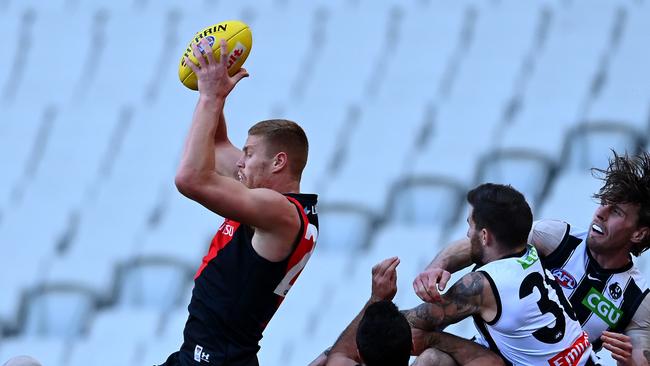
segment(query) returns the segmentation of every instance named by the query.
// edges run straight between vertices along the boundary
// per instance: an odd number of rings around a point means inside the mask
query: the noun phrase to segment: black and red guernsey
[[[252,246],[253,228],[235,221],[226,219],[212,240],[209,250],[195,276],[195,283],[189,308],[189,317],[184,329],[184,342],[178,356],[181,365],[257,365],[256,355],[263,331],[302,270],[312,253],[318,233],[318,220],[316,210],[317,196],[312,194],[286,194],[287,199],[296,206],[301,221],[300,230],[297,234],[292,252],[284,261],[271,262],[257,254]]]

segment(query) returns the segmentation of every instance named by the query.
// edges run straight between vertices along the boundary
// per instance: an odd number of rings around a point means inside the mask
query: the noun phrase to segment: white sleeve
[[[562,242],[566,234],[568,227],[568,223],[558,220],[538,220],[533,223],[528,239],[528,243],[535,246],[541,256],[547,256],[557,249]]]
[[[646,295],[644,299],[636,311],[624,332],[627,335],[631,337],[634,351],[646,351],[650,350],[650,295]]]

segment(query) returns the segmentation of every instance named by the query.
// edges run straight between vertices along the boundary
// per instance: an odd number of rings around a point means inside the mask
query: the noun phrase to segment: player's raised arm
[[[440,291],[444,290],[449,279],[452,273],[469,266],[472,262],[470,254],[470,243],[469,238],[463,238],[452,243],[436,255],[433,261],[428,265],[426,269],[415,278],[413,282],[413,288],[417,295],[425,302],[435,302],[440,300]]]
[[[221,48],[221,60],[217,62],[209,51],[204,58],[200,52],[195,44],[194,53],[199,62],[199,66],[194,65],[189,59],[185,60],[197,76],[200,95],[194,114],[192,123],[176,178],[176,184],[180,192],[218,214],[266,231],[271,231],[279,227],[295,236],[300,224],[298,214],[294,206],[279,192],[265,188],[251,189],[239,181],[220,174],[216,169],[216,161],[215,152],[220,153],[219,149],[215,149],[215,141],[225,133],[225,126],[219,127],[226,97],[238,82],[249,74],[243,69],[230,78],[226,66],[227,47],[222,39]],[[287,153],[279,155],[269,169],[273,172],[288,168]],[[253,143],[245,148],[244,154],[264,154],[264,151],[255,151],[258,147]],[[224,157],[224,161],[232,160],[233,150],[224,152],[229,156]],[[242,155],[237,163],[241,166],[247,157]],[[202,40],[203,48],[209,47],[206,40]],[[221,144],[228,144],[222,140]]]

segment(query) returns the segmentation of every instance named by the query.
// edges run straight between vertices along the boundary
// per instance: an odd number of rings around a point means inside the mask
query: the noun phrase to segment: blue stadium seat
[[[368,237],[375,223],[375,218],[371,213],[364,209],[350,205],[337,205],[329,206],[326,204],[319,205],[319,226],[320,226],[318,243],[321,250],[337,250],[350,253],[358,250],[366,245]]]
[[[324,46],[319,52],[320,57],[315,61],[316,67],[303,96],[304,100],[328,101],[329,104],[344,105],[363,97],[367,87],[366,83],[372,76],[373,65],[382,58],[386,33],[377,31],[378,27],[385,27],[388,19],[390,6],[389,2],[355,4],[351,2],[344,2],[333,8],[322,27],[326,30],[323,35],[324,41]],[[354,30],[354,41],[341,48],[341,41],[349,39],[351,26]],[[363,65],[365,66],[356,68],[352,65]]]
[[[566,169],[582,170],[594,167],[603,169],[608,167],[608,160],[612,155],[612,149],[620,154],[627,152],[633,154],[640,151],[645,141],[645,137],[642,132],[634,129],[627,125],[613,121],[611,122],[587,122],[578,126],[570,132],[566,139],[564,151],[565,157],[563,160]]]
[[[383,42],[383,47],[366,56],[376,57],[384,63],[386,71],[382,71],[380,86],[379,90],[368,90],[373,94],[396,103],[415,101],[424,102],[437,96],[446,76],[450,62],[454,52],[461,40],[462,27],[467,15],[468,6],[463,2],[421,2],[405,8],[399,18],[392,14],[388,21],[377,19],[379,24],[387,24],[378,34],[387,37]],[[365,65],[373,65],[371,61]],[[361,82],[359,86],[365,86]]]
[[[577,228],[585,228],[589,226],[595,210],[598,204],[590,197],[600,189],[602,182],[592,177],[586,169],[580,171],[566,172],[557,177],[554,182],[546,199],[535,217],[539,219],[559,219],[567,222]]]
[[[44,285],[31,290],[25,299],[25,321],[23,326],[22,333],[27,336],[68,339],[80,337],[87,329],[89,321],[94,314],[98,301],[96,294],[86,288],[72,285],[68,286],[63,285],[53,286]]]
[[[56,257],[58,245],[70,218],[67,211],[59,209],[51,195],[31,194],[25,197],[18,207],[12,209],[3,221],[0,231],[0,242],[6,255],[0,256],[0,278],[6,279],[7,284],[0,297],[0,319],[11,327],[15,326],[17,306],[21,296],[26,288],[34,286],[38,281],[42,280],[52,260]]]
[[[494,183],[509,184],[522,193],[533,210],[540,201],[555,168],[554,164],[548,157],[532,151],[512,149],[514,150],[498,150],[484,156],[477,174],[478,180],[477,184],[488,182]]]
[[[157,209],[157,224],[152,226],[144,236],[143,240],[136,249],[135,255],[142,258],[167,258],[172,259],[189,268],[196,270],[201,262],[201,258],[207,253],[211,240],[223,222],[222,218],[195,202],[182,196],[174,187],[173,191],[169,192],[163,203]]]
[[[596,8],[589,1],[574,1],[564,6],[554,6],[552,24],[546,40],[535,61],[535,68],[526,84],[520,115],[516,118],[516,123],[528,126],[542,124],[548,129],[559,129],[577,123],[584,104],[590,97],[592,80],[597,74],[600,58],[607,49],[610,35],[615,25],[617,3],[605,3]],[[526,143],[533,134],[526,134],[522,140]]]
[[[389,108],[383,103],[369,103],[362,112],[358,127],[353,131],[347,143],[346,156],[335,176],[329,181],[321,200],[322,204],[350,204],[360,209],[368,211],[376,218],[383,218],[386,212],[390,190],[410,162],[421,127],[424,123],[426,109],[424,105],[414,102],[414,104],[403,105],[404,109]]]
[[[440,238],[445,227],[415,227],[403,224],[389,224],[380,228],[374,236],[367,254],[359,262],[359,268],[370,268],[384,259],[395,256],[400,257],[400,263],[397,268],[398,278],[398,291],[394,301],[401,308],[409,308],[421,303],[413,291],[412,283],[416,276],[426,267],[441,248]],[[369,281],[369,272],[355,271],[353,275],[362,277],[357,281],[362,284]]]
[[[391,201],[388,212],[390,221],[413,226],[428,226],[443,227],[450,223],[457,216],[460,203],[465,192],[465,187],[443,177],[437,178],[424,176],[407,178],[397,183],[391,196]]]
[[[15,10],[2,12],[0,14],[0,34],[4,35],[2,41],[2,47],[5,51],[5,56],[0,59],[0,94],[3,107],[0,110],[4,109],[4,105],[7,100],[7,93],[12,93],[14,73],[18,72],[20,65],[17,58],[21,51],[20,44],[25,41],[20,35],[24,33],[26,29],[30,29],[35,19],[35,13],[33,9],[20,10],[16,9]]]
[[[650,7],[646,3],[624,2],[627,6],[625,14],[625,21],[620,34],[620,40],[617,48],[610,57],[602,91],[590,107],[586,117],[590,120],[607,121],[618,121],[635,126],[641,131],[647,132],[649,127],[647,122],[648,110],[647,100],[650,96],[650,88],[647,84],[639,81],[650,79],[650,72],[646,66],[650,60],[650,52],[642,46],[645,42],[644,34],[650,31],[650,27],[647,20],[650,15]]]
[[[63,339],[25,336],[8,338],[4,339],[0,348],[0,362],[5,362],[9,359],[17,356],[26,355],[35,358],[44,365],[53,366],[64,366],[67,352],[66,351],[68,344]]]
[[[108,10],[102,19],[97,21],[96,30],[98,39],[94,43],[93,55],[97,58],[96,64],[84,77],[85,89],[83,94],[78,96],[79,100],[88,101],[100,100],[106,103],[120,105],[126,103],[138,103],[144,101],[147,86],[152,79],[157,78],[158,66],[165,54],[166,40],[160,40],[153,36],[165,37],[166,33],[164,28],[166,19],[162,15],[145,13],[137,14],[132,11],[116,9]],[[138,61],[141,55],[146,55],[146,62]],[[123,87],[114,87],[121,84]]]
[[[44,107],[25,108],[13,106],[3,106],[0,110],[0,155],[0,164],[3,168],[3,178],[0,182],[0,206],[9,209],[9,204],[13,209],[19,201],[20,194],[28,180],[32,178],[34,171],[43,154],[42,146],[46,145],[49,133],[53,126],[56,114],[54,106]]]
[[[109,106],[70,105],[56,110],[56,115],[48,135],[41,158],[38,163],[33,182],[27,189],[27,194],[35,194],[46,197],[52,195],[49,201],[56,200],[62,211],[79,208],[87,199],[94,185],[98,184],[103,173],[101,169],[106,160],[110,159],[114,141],[110,139],[119,133],[121,114],[120,109]]]
[[[325,187],[332,173],[341,157],[341,152],[345,150],[347,138],[354,129],[358,122],[359,114],[358,108],[353,105],[345,105],[334,109],[326,103],[310,100],[303,103],[293,103],[289,104],[283,116],[300,124],[309,139],[309,155],[307,165],[302,177],[301,188],[302,192],[321,192],[321,187]]]
[[[92,323],[88,338],[75,343],[70,352],[68,366],[94,365],[98,366],[123,365],[133,365],[138,364],[144,356],[149,339],[155,338],[159,330],[161,317],[159,312],[142,310],[120,309],[118,310],[108,310],[97,313]],[[124,324],[133,324],[138,326],[129,327],[126,332]],[[107,347],[108,343],[112,346]]]
[[[34,10],[34,22],[29,30],[23,29],[19,39],[24,46],[20,53],[16,55],[18,69],[12,79],[12,85],[9,97],[11,103],[16,103],[24,108],[30,107],[35,103],[56,103],[60,104],[76,101],[75,93],[84,92],[83,86],[80,82],[91,61],[90,47],[93,41],[91,37],[94,19],[91,13],[81,12],[72,13],[64,7],[53,6],[52,8],[35,6]],[[41,96],[36,101],[32,100],[35,92]],[[39,70],[48,70],[48,72],[39,72]]]
[[[118,272],[117,285],[117,302],[118,306],[130,308],[146,308],[154,310],[165,311],[175,307],[183,305],[185,290],[191,283],[193,272],[184,262],[168,257],[161,256],[157,257],[136,257],[122,264]]]

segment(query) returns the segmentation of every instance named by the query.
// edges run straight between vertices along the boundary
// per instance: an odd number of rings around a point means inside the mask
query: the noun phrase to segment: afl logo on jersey
[[[565,270],[561,268],[552,269],[552,273],[555,278],[557,283],[558,283],[563,287],[569,289],[575,289],[577,283],[574,277],[569,273]]]

